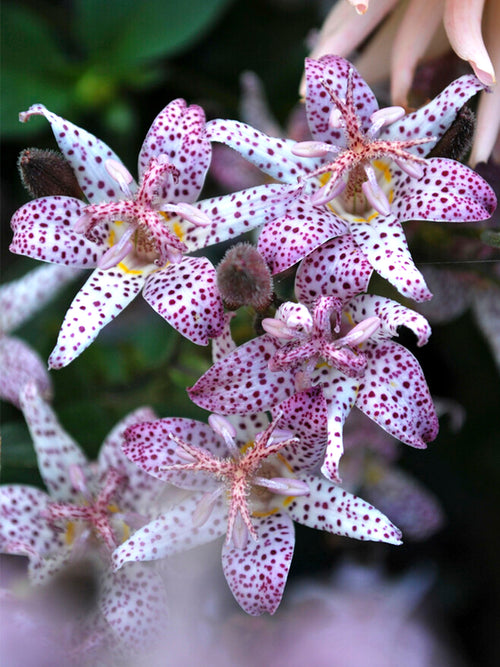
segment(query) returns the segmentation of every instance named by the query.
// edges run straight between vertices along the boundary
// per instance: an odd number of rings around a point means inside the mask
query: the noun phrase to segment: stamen
[[[238,457],[240,452],[235,442],[236,430],[231,422],[221,415],[215,414],[211,414],[208,419],[209,424],[216,434],[220,435],[224,440],[230,451],[233,456]]]
[[[329,126],[333,129],[340,129],[344,127],[344,121],[343,116],[341,110],[336,107],[333,107],[330,113],[328,121]]]
[[[295,338],[296,334],[291,330],[288,327],[283,321],[275,318],[264,318],[261,323],[262,328],[269,334],[273,336],[282,340],[291,340]]]
[[[223,490],[222,485],[213,491],[204,494],[198,504],[193,513],[192,518],[193,527],[198,528],[202,526],[207,521],[211,514],[215,505]]]
[[[390,204],[385,194],[378,184],[372,184],[369,180],[362,183],[362,190],[367,200],[374,209],[384,216],[390,215],[391,211]]]
[[[211,224],[211,220],[209,216],[196,207],[185,202],[181,202],[176,204],[169,204],[162,206],[162,211],[175,213],[186,220],[197,226],[205,227]]]
[[[399,120],[405,116],[406,112],[404,108],[399,106],[392,106],[379,109],[370,116],[370,120],[372,124],[368,131],[369,138],[373,138],[378,133],[381,128],[389,125]]]
[[[131,191],[128,185],[133,181],[133,177],[123,164],[113,159],[107,159],[105,162],[105,167],[110,176],[118,183],[121,190],[127,197],[131,197]]]
[[[343,337],[336,340],[334,344],[339,347],[346,345],[353,347],[360,344],[368,340],[371,336],[381,325],[381,319],[375,316],[367,318],[359,323]]]
[[[241,549],[245,548],[248,542],[249,536],[249,532],[243,518],[239,512],[237,512],[234,522],[231,535],[233,543],[235,548]]]
[[[74,489],[84,497],[88,501],[90,501],[92,497],[89,489],[87,483],[83,470],[81,466],[77,464],[71,464],[68,469],[70,481]]]
[[[333,186],[331,182],[330,182],[315,192],[311,197],[311,204],[318,206],[326,204],[343,192],[347,184],[342,177],[339,177]]]
[[[119,240],[119,242],[109,248],[99,259],[96,266],[104,271],[117,265],[133,250],[134,246],[130,239],[136,230],[132,227],[128,228]]]
[[[394,158],[395,163],[408,175],[414,178],[419,179],[423,176],[424,172],[423,166],[419,161],[413,160],[405,160],[398,158]]]
[[[311,492],[308,486],[304,481],[294,478],[270,478],[256,477],[254,480],[254,484],[264,487],[276,494],[287,496],[300,496],[307,495]]]
[[[331,152],[338,153],[341,149],[338,147],[328,143],[317,141],[302,141],[295,144],[292,149],[292,154],[302,157],[322,157]]]

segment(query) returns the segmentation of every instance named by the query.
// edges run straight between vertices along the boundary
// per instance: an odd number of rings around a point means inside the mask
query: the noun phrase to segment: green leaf
[[[112,71],[157,57],[171,55],[188,46],[212,25],[231,0],[193,0],[183,3],[172,0],[148,0],[141,2],[134,0],[109,0],[103,5],[102,0],[77,0],[75,30],[84,47],[88,49],[88,55],[92,60],[100,62]]]
[[[482,242],[488,245],[493,247],[500,248],[500,231],[490,230],[486,230],[482,232],[481,237]]]

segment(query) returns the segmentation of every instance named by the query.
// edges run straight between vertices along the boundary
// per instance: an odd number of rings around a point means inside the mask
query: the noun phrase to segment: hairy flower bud
[[[20,154],[18,160],[18,167],[22,183],[32,197],[37,198],[48,196],[60,195],[83,199],[83,194],[73,171],[69,163],[62,154],[52,150],[33,148],[26,148]]]
[[[244,305],[251,305],[258,311],[264,311],[271,303],[273,290],[270,270],[258,250],[248,243],[240,243],[229,250],[217,268],[217,282],[220,293],[226,306],[232,310]]]

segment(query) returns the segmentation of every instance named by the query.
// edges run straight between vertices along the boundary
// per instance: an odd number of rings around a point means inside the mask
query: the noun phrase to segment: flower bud
[[[32,197],[36,198],[59,195],[83,199],[83,194],[71,166],[61,153],[51,150],[32,148],[26,148],[20,154],[18,160],[18,167],[22,183]]]
[[[239,243],[229,250],[217,268],[217,282],[220,293],[225,304],[228,308],[233,309],[246,305],[251,305],[258,311],[264,311],[271,303],[273,290],[270,270],[258,250],[248,243]]]

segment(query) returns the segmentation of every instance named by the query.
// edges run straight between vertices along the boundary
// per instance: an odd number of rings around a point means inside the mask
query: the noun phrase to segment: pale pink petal
[[[490,345],[493,355],[498,367],[500,368],[500,291],[497,285],[492,284],[488,286],[480,286],[475,290],[474,297],[472,304],[479,326]]]
[[[11,226],[14,232],[14,236],[9,250],[16,254],[21,254],[38,260],[72,266],[76,268],[93,268],[107,248],[88,240],[83,235],[73,231],[74,225],[84,212],[85,206],[81,201],[72,198],[59,196],[52,196],[31,201],[16,211],[11,221]]]
[[[289,372],[269,371],[268,362],[280,346],[272,336],[265,335],[252,340],[238,348],[232,353],[212,366],[188,391],[191,400],[202,408],[221,414],[246,414],[257,413],[285,400],[295,392],[295,387]]]
[[[140,563],[129,563],[121,570],[117,572],[106,572],[99,593],[99,608],[109,624],[113,632],[128,649],[138,653],[147,649],[151,649],[165,632],[167,619],[167,597],[165,588],[161,578],[152,568]]]
[[[150,275],[143,291],[143,297],[167,322],[184,336],[198,345],[206,345],[210,339],[222,332],[224,325],[224,313],[222,301],[217,287],[215,269],[208,259],[201,257],[184,257],[179,264],[172,263],[162,270]]]
[[[365,343],[364,353],[370,361],[359,389],[356,401],[357,407],[389,433],[405,443],[418,448],[425,448],[427,443],[436,437],[439,425],[430,394],[420,366],[415,358],[407,349],[392,341],[377,344]]]
[[[267,135],[279,137],[285,134],[270,109],[262,81],[254,72],[246,71],[240,75],[240,85],[241,89],[240,104],[240,117],[248,124],[266,133]]]
[[[232,352],[236,349],[236,344],[232,337],[230,325],[231,321],[235,315],[235,313],[225,313],[224,320],[224,327],[221,333],[212,339],[212,358],[214,363],[222,359]]]
[[[80,271],[71,267],[53,265],[37,267],[17,280],[5,284],[0,287],[0,331],[6,333],[15,329],[46,305],[48,301],[55,297],[69,282],[80,275]]]
[[[2,336],[0,340],[0,398],[10,402],[19,408],[19,393],[28,381],[34,381],[40,393],[47,399],[52,398],[52,383],[46,368],[46,364],[41,358],[38,353],[21,340],[10,336]]]
[[[321,296],[335,296],[345,302],[357,294],[366,291],[373,269],[368,261],[354,241],[351,235],[344,235],[326,243],[312,253],[301,262],[296,275],[295,286],[295,293],[298,300],[302,303],[311,305]]]
[[[394,216],[387,217],[377,216],[371,221],[351,224],[351,233],[354,239],[377,273],[390,282],[402,294],[419,302],[428,300],[433,296],[428,289],[422,276],[413,263],[401,225]]]
[[[323,243],[348,231],[348,225],[326,207],[317,207],[310,204],[309,197],[301,197],[288,207],[285,215],[265,225],[259,236],[258,249],[268,264],[273,274],[282,272],[295,264]]]
[[[421,346],[427,343],[431,332],[428,322],[422,315],[401,305],[397,302],[383,297],[365,294],[354,297],[347,305],[344,311],[353,322],[357,323],[370,317],[379,317],[382,326],[370,336],[370,342],[385,340],[383,339],[398,336],[398,327],[403,326],[411,329],[417,338],[417,345]]]
[[[251,615],[256,616],[265,613],[274,614],[282,598],[293,554],[295,541],[293,523],[287,515],[281,512],[256,520],[254,524],[258,537],[257,541],[250,539],[244,549],[224,545],[222,552],[223,571],[229,586],[235,598],[244,611]]]
[[[84,454],[78,445],[62,427],[52,409],[41,397],[35,385],[29,383],[20,394],[20,404],[29,429],[37,456],[39,471],[53,501],[71,501],[76,499],[77,493],[73,487],[68,471],[73,466],[87,469],[88,463]]]
[[[194,527],[192,519],[202,494],[197,493],[190,496],[153,521],[136,531],[132,537],[121,545],[114,551],[112,559],[114,569],[118,571],[126,562],[146,561],[157,560],[195,547],[217,539],[226,533],[227,525],[227,507],[225,502],[220,501],[216,503],[208,520],[201,527]]]
[[[292,518],[297,522],[312,528],[323,530],[334,534],[362,540],[380,541],[397,545],[401,544],[401,532],[380,512],[371,505],[354,495],[315,475],[301,475],[301,479],[308,484],[310,491],[309,496],[294,497],[287,510]]]
[[[121,266],[107,270],[95,270],[75,298],[65,316],[58,338],[56,346],[50,356],[49,361],[50,368],[58,369],[67,365],[90,345],[103,327],[117,316],[135,297],[140,291],[147,277],[143,272],[124,271]]]
[[[60,149],[72,167],[81,188],[90,203],[120,199],[124,196],[117,183],[110,175],[106,168],[106,161],[111,159],[121,164],[119,157],[103,142],[91,134],[46,109],[41,103],[30,106],[29,110],[20,114],[20,119],[24,122],[34,115],[42,115],[48,120]],[[132,191],[137,187],[132,182],[129,187]]]
[[[459,57],[469,62],[479,80],[486,85],[491,85],[495,83],[495,71],[483,41],[481,30],[482,16],[485,0],[445,0],[444,24],[451,46]]]

